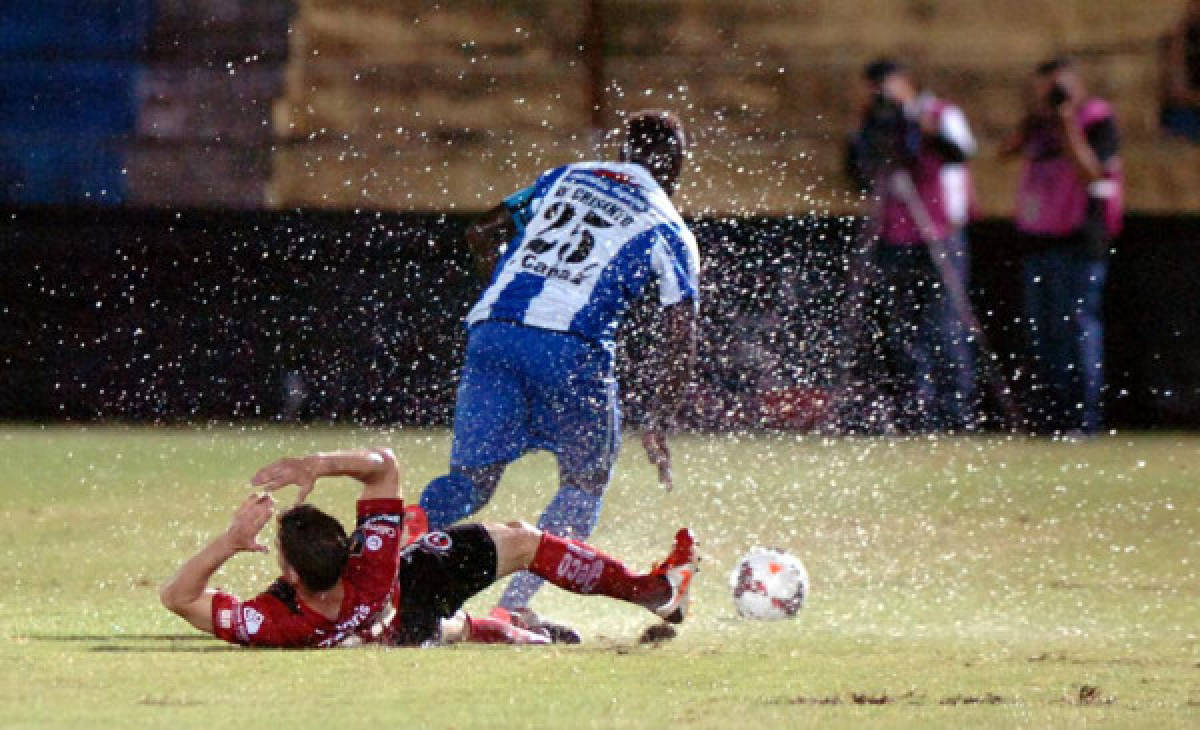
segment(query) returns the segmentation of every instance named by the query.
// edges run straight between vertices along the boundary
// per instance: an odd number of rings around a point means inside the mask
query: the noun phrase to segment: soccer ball
[[[796,556],[777,549],[753,547],[739,562],[730,577],[733,600],[739,615],[744,618],[760,620],[776,620],[794,617],[803,605],[809,589],[809,579],[805,566]]]

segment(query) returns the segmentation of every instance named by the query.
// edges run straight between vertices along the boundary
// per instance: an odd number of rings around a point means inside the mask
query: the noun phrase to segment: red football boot
[[[667,581],[671,589],[671,595],[667,601],[652,610],[669,623],[681,623],[684,619],[689,605],[691,584],[694,576],[698,571],[698,560],[693,533],[687,528],[681,528],[676,534],[674,547],[665,560],[654,567],[650,574],[663,576]]]

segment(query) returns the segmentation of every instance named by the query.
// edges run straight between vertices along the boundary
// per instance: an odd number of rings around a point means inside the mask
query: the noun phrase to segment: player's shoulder
[[[358,524],[350,536],[349,558],[341,576],[346,582],[374,595],[384,595],[389,590],[399,563],[402,544],[403,510],[400,500],[396,500],[397,507],[389,510],[377,510],[368,515],[360,513]]]
[[[627,177],[632,177],[632,164],[624,162],[600,160],[580,160],[562,165],[563,169],[594,172],[597,171],[607,171],[610,175],[619,174],[623,174]]]
[[[284,582],[278,581],[269,588],[252,599],[240,601],[230,595],[214,607],[214,632],[218,637],[244,644],[273,646],[286,642],[288,638],[294,639],[298,628],[302,634],[308,630],[300,625],[305,624],[298,602],[293,592],[290,599],[277,589]],[[223,598],[227,594],[218,594]]]
[[[656,242],[652,250],[660,251],[676,261],[690,277],[698,277],[700,268],[699,248],[696,238],[683,219],[677,213],[671,218],[663,217],[650,231]]]
[[[659,187],[647,170],[643,166],[629,162],[597,160],[584,160],[567,164],[559,168],[569,173],[575,173],[590,177],[601,178],[609,184],[619,185],[647,196]]]
[[[683,218],[671,198],[649,171],[640,164],[624,162],[626,163],[616,163],[618,172],[628,178],[629,184],[637,188],[645,198],[652,212],[659,218],[674,228],[687,229]]]
[[[540,173],[533,183],[514,197],[524,194],[527,198],[542,196],[569,171],[572,166],[571,163],[550,168]]]
[[[682,243],[695,245],[695,239],[693,234],[682,214],[671,199],[656,181],[650,178],[654,185],[654,193],[650,198],[652,211],[656,221],[656,227],[659,232]]]
[[[551,178],[557,178],[574,173],[589,174],[610,179],[615,179],[626,182],[630,182],[632,177],[629,163],[624,163],[612,161],[594,160],[579,160],[560,165],[549,169],[542,173],[542,177]]]
[[[698,276],[700,268],[700,260],[699,247],[695,237],[681,220],[679,227],[670,229],[670,235],[676,242],[675,246],[679,252],[677,256],[683,261],[686,269],[693,276]]]

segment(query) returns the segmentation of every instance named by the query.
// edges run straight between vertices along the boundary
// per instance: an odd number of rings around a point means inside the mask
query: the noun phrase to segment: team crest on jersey
[[[444,553],[448,552],[452,546],[452,540],[447,533],[439,531],[435,531],[427,533],[420,538],[421,544],[425,547],[435,552]]]

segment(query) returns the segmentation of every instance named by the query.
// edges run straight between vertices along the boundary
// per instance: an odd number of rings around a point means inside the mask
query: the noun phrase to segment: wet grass
[[[222,527],[254,467],[285,452],[390,442],[409,463],[408,494],[442,471],[448,451],[447,433],[268,428],[159,429],[9,427],[0,433],[0,727],[14,727],[410,726],[415,727],[1081,727],[1196,727],[1200,720],[1200,438],[1189,435],[1118,435],[1079,444],[1000,438],[829,441],[810,437],[691,437],[677,442],[678,488],[662,493],[630,438],[594,542],[640,567],[662,556],[677,525],[688,524],[700,535],[705,559],[692,616],[673,641],[639,646],[649,616],[632,607],[545,590],[534,605],[575,623],[586,637],[582,647],[542,650],[472,647],[433,650],[243,651],[198,636],[157,605],[155,588],[179,561]],[[737,556],[756,542],[790,549],[805,559],[814,583],[810,603],[795,621],[764,625],[736,619],[728,595],[728,575]],[[512,467],[484,519],[535,518],[556,487],[553,460],[535,455]],[[242,556],[218,576],[221,584],[248,595],[274,577],[272,556]],[[355,491],[348,482],[319,487],[316,502],[348,519]],[[484,611],[499,592],[494,588],[471,605]]]

